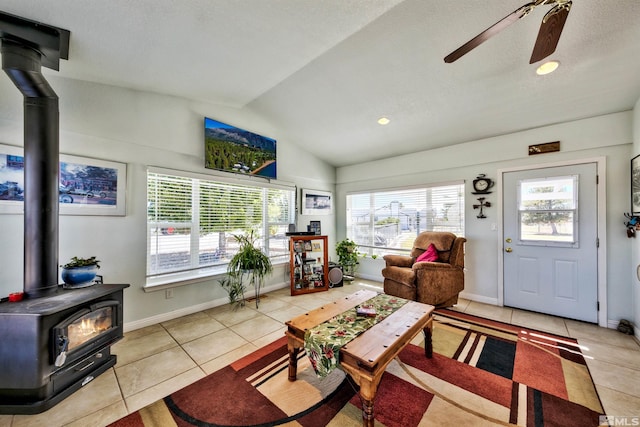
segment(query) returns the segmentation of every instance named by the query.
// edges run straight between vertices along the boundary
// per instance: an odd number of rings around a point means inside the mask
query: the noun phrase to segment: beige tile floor
[[[37,426],[49,427],[62,426],[92,427],[106,425],[159,399],[211,373],[237,359],[283,336],[285,329],[283,322],[307,311],[362,288],[380,290],[380,283],[357,280],[351,284],[324,292],[291,297],[288,288],[268,293],[257,310],[251,301],[245,308],[235,311],[226,305],[126,333],[124,339],[114,346],[113,352],[118,355],[118,364],[47,412],[36,415],[0,415],[0,427]],[[640,416],[640,346],[632,337],[593,325],[540,314],[461,300],[455,309],[471,314],[577,338],[582,346],[591,373],[607,414],[632,417]]]

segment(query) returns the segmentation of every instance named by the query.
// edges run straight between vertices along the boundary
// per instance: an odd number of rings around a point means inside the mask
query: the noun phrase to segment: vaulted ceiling
[[[164,0],[2,0],[1,11],[69,30],[71,34],[69,61],[62,61],[57,76],[173,95],[259,114],[278,131],[267,136],[296,143],[337,167],[485,138],[537,127],[631,109],[640,96],[640,0],[574,0],[555,53],[548,58],[560,61],[560,68],[548,76],[537,76],[529,61],[541,20],[551,6],[539,7],[454,63],[446,64],[443,57],[523,4],[527,0],[190,0],[186,1]],[[384,127],[376,123],[383,115],[392,121]]]

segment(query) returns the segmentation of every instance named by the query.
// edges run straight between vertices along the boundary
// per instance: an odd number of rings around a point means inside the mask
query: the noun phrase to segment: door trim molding
[[[498,232],[498,291],[498,306],[504,306],[504,266],[503,258],[504,254],[503,193],[503,182],[505,173],[564,166],[595,163],[598,178],[597,195],[597,233],[600,245],[597,249],[598,265],[597,292],[600,309],[598,313],[598,325],[602,327],[608,327],[607,310],[607,254],[606,224],[606,156],[589,158],[520,166],[515,167],[503,168],[497,170],[496,188],[498,204],[497,214],[499,227]]]

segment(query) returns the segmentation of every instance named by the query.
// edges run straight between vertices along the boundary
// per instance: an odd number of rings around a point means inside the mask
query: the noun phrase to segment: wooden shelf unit
[[[290,236],[290,288],[292,296],[309,293],[325,291],[329,290],[328,281],[328,261],[327,236],[313,235]]]

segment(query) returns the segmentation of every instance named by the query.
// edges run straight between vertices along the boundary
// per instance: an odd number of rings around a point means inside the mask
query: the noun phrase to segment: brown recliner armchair
[[[458,295],[464,288],[464,244],[467,239],[448,232],[437,232],[427,231],[419,234],[415,240],[410,256],[398,255],[384,255],[386,266],[382,271],[384,279],[384,292],[387,294],[440,307],[449,307],[457,303]],[[417,258],[426,251],[431,243],[436,247],[438,259],[434,262],[416,262]]]

